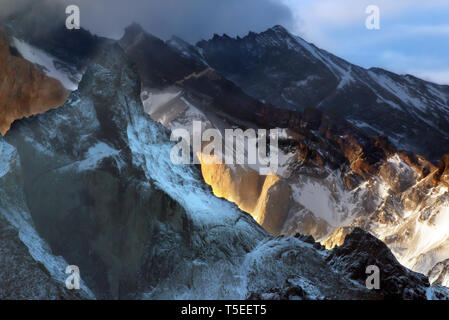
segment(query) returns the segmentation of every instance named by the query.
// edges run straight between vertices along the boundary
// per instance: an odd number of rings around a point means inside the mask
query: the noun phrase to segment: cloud
[[[411,70],[409,73],[414,75],[422,79],[439,84],[445,85],[449,85],[449,69],[444,69],[446,70]]]
[[[370,5],[375,5],[379,7],[382,18],[389,19],[406,14],[411,11],[419,11],[428,9],[445,8],[449,8],[449,2],[446,0],[428,0],[424,1],[420,0],[362,0],[305,0],[301,1],[295,0],[280,0],[293,11],[293,13],[302,17],[302,21],[317,26],[326,27],[341,27],[360,22],[364,22],[367,16],[364,10]],[[299,28],[303,27],[300,23]]]
[[[443,24],[441,25],[405,25],[401,26],[401,32],[412,33],[410,34],[421,35],[449,35],[449,24]]]
[[[209,38],[215,33],[226,33],[233,36],[246,34],[249,30],[257,32],[281,23],[289,27],[293,25],[293,18],[290,10],[286,5],[274,0],[126,0],[54,0],[67,4],[74,4],[79,5],[81,12],[81,25],[91,31],[104,36],[119,38],[122,34],[124,28],[132,22],[137,22],[150,32],[159,37],[166,39],[173,35],[177,35],[193,43],[204,38]]]
[[[368,5],[376,5],[380,8],[381,25],[387,21],[390,23],[396,19],[412,14],[422,12],[425,10],[433,10],[437,12],[443,12],[449,10],[449,1],[445,0],[380,0],[305,0],[301,1],[295,0],[281,0],[284,4],[290,8],[295,19],[295,23],[292,31],[300,34],[310,41],[313,41],[319,45],[333,47],[336,43],[331,35],[339,29],[350,29],[364,28],[367,15],[365,11]]]
[[[0,18],[12,14],[18,10],[19,10],[29,3],[29,0],[1,0],[0,7]]]
[[[422,79],[436,83],[441,84],[449,85],[449,65],[447,65],[446,60],[442,57],[435,56],[429,57],[431,56],[406,55],[398,52],[388,50],[380,53],[380,60],[385,68],[400,74],[410,74]]]

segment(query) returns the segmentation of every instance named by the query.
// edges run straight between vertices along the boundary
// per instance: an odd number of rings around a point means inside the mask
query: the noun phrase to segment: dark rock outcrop
[[[253,290],[248,294],[247,299],[252,300],[300,300],[323,299],[367,299],[371,300],[390,299],[420,300],[429,298],[436,299],[449,299],[448,290],[440,286],[430,286],[427,277],[411,271],[400,265],[386,245],[368,233],[356,227],[347,237],[343,245],[323,253],[326,264],[343,277],[358,284],[355,290],[341,286],[340,294],[336,296],[328,295],[319,289],[316,283],[311,282],[300,274],[289,274],[280,286],[274,287],[267,287],[263,290]],[[380,270],[380,289],[369,289],[366,284],[366,280],[371,273],[366,272],[368,266],[377,266]],[[314,244],[313,238],[299,235],[295,236],[307,245],[303,248],[303,255],[313,260],[308,251]],[[294,254],[290,252],[292,260]]]
[[[158,38],[144,31],[140,25],[135,23],[125,28],[125,34],[119,42],[122,47],[133,62],[138,66],[138,70],[142,81],[142,87],[161,88],[172,84],[190,74],[197,71],[202,70],[203,66],[199,66],[193,61],[180,55],[164,42]]]
[[[346,238],[343,245],[334,248],[327,259],[328,263],[340,272],[345,274],[362,285],[364,285],[367,278],[367,267],[372,265],[378,267],[380,271],[380,290],[373,289],[373,297],[378,296],[384,299],[426,299],[426,289],[430,286],[427,278],[423,275],[411,271],[401,265],[393,255],[386,245],[375,237],[359,228],[355,228]]]

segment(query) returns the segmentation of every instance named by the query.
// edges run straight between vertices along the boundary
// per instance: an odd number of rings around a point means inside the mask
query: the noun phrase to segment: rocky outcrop
[[[449,299],[447,289],[438,285],[430,286],[426,276],[411,271],[402,266],[395,258],[386,245],[368,233],[358,228],[351,231],[342,245],[324,253],[326,264],[339,273],[359,284],[358,290],[353,291],[342,285],[338,299],[367,299],[372,300],[387,299],[410,300],[439,299]],[[247,298],[251,300],[300,300],[335,299],[335,297],[328,296],[320,289],[316,282],[312,282],[298,274],[290,274],[279,287],[272,287],[257,291],[250,292]],[[380,287],[369,289],[366,284],[367,279],[372,271],[367,272],[368,266],[376,266],[380,271],[379,275]],[[308,251],[312,246],[318,248],[315,250],[322,250],[312,237],[297,235],[298,240],[304,243],[304,255],[308,256]],[[290,258],[294,260],[293,252]]]
[[[342,245],[333,249],[327,260],[329,264],[341,272],[346,274],[352,279],[364,285],[367,278],[367,266],[377,266],[380,271],[380,287],[375,294],[385,299],[427,299],[427,290],[429,283],[425,276],[408,270],[399,263],[385,244],[368,233],[359,228],[355,228],[346,238]]]
[[[254,212],[263,187],[267,178],[260,176],[256,170],[237,165],[230,167],[223,163],[215,163],[208,157],[202,155],[201,160],[201,170],[204,181],[212,187],[213,192],[217,197],[224,198],[235,203],[244,211],[250,213]]]
[[[335,247],[343,245],[348,234],[349,235],[354,229],[354,227],[341,227],[337,229],[323,242],[324,247],[329,250],[334,248]]]
[[[449,260],[445,260],[436,264],[428,273],[429,281],[434,284],[438,284],[447,287],[449,286]]]
[[[238,165],[229,166],[223,163],[218,164],[205,160],[203,155],[201,166],[201,171],[205,182],[210,185],[215,196],[226,199],[236,204],[242,210],[252,215],[255,220],[266,230],[270,233],[275,235],[279,234],[288,215],[290,202],[291,190],[288,184],[275,175],[271,174],[266,176],[261,176],[258,171],[251,168]]]
[[[129,297],[136,292],[145,277],[151,282],[151,273],[163,273],[169,263],[168,258],[156,266],[150,261],[158,261],[157,252],[150,253],[148,247],[156,236],[163,237],[157,220],[165,220],[165,227],[179,232],[180,239],[188,236],[183,230],[185,222],[185,211],[173,200],[148,182],[142,169],[134,165],[127,134],[131,113],[137,116],[143,115],[140,99],[140,82],[122,50],[117,45],[108,47],[85,74],[78,91],[72,94],[65,105],[53,111],[15,123],[6,136],[7,141],[16,147],[20,156],[26,198],[36,229],[49,244],[55,254],[61,255],[79,267],[98,298],[120,298]],[[150,273],[141,269],[144,264]]]
[[[0,132],[3,136],[7,131],[14,120],[23,118],[35,114],[44,112],[51,109],[56,108],[63,104],[70,93],[64,88],[58,80],[48,77],[38,67],[18,56],[13,55],[10,50],[8,39],[5,33],[0,30]]]
[[[290,208],[291,194],[292,192],[290,186],[285,181],[274,175],[267,175],[255,208],[255,209],[250,212],[259,224],[267,231],[271,234],[276,235],[280,234],[283,226],[288,216]]]

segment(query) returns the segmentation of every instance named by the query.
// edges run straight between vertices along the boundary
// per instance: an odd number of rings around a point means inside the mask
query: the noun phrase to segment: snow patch
[[[56,62],[60,62],[58,60],[42,50],[35,47],[23,41],[13,37],[13,44],[23,58],[35,64],[42,66],[46,75],[52,78],[59,80],[63,86],[67,89],[71,91],[75,91],[78,87],[78,82],[73,81],[73,77],[69,77],[69,75],[56,67]],[[75,78],[80,79],[81,75],[77,74]]]

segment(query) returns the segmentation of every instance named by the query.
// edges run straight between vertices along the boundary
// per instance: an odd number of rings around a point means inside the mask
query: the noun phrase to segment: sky
[[[449,0],[282,0],[291,10],[294,21],[290,31],[319,46],[355,64],[365,67],[381,67],[402,74],[409,73],[424,79],[443,84],[449,84]],[[368,16],[365,12],[367,5],[378,5],[380,12],[380,30],[368,30],[365,25],[365,21]]]
[[[71,4],[79,5],[81,12],[81,26],[95,33],[117,39],[121,37],[124,28],[132,22],[138,22],[149,32],[166,40],[172,35],[177,35],[192,43],[213,37],[213,33],[244,36],[250,31],[261,32],[279,23],[295,34],[334,54],[363,67],[380,67],[402,74],[408,73],[431,81],[449,85],[449,0],[45,0],[49,2],[61,2],[66,5]],[[368,16],[365,11],[368,5],[377,5],[380,11],[380,30],[368,30],[364,24]],[[21,2],[31,0],[0,0],[0,7],[3,12]]]

